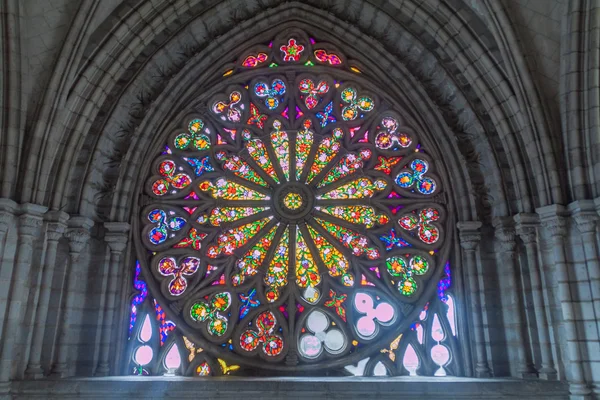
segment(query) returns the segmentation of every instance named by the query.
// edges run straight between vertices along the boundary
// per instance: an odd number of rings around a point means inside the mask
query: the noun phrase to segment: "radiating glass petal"
[[[364,225],[367,228],[371,228],[377,224],[383,225],[389,221],[389,218],[384,214],[377,215],[373,207],[367,206],[356,206],[339,206],[317,207],[317,210],[354,224]]]
[[[234,286],[242,284],[246,277],[255,275],[261,265],[272,242],[277,227],[273,227],[271,230],[246,252],[242,258],[236,261],[236,268],[240,271],[232,276],[232,282]]]
[[[218,207],[211,210],[209,220],[211,225],[215,226],[219,226],[224,223],[234,222],[240,219],[248,217],[269,209],[269,207]]]
[[[275,121],[274,125],[275,129],[271,134],[271,140],[274,151],[278,159],[285,178],[285,180],[289,180],[290,160],[290,153],[289,138],[287,132],[278,129],[282,124],[276,125],[280,121]]]
[[[340,148],[340,140],[343,136],[343,132],[340,128],[336,128],[331,136],[324,139],[320,143],[305,182],[310,183],[318,175],[337,154]]]
[[[340,251],[321,235],[312,227],[308,226],[309,233],[317,248],[320,256],[328,270],[330,276],[335,277],[346,274],[349,268],[349,262]]]
[[[272,302],[278,299],[280,288],[287,284],[287,277],[289,266],[289,228],[286,228],[274,253],[267,271],[264,278],[264,283],[269,287],[266,292],[266,297],[268,301]]]
[[[270,197],[254,190],[248,188],[236,182],[228,180],[224,178],[218,178],[215,182],[205,181],[199,184],[199,188],[203,191],[208,191],[213,198],[229,200],[268,200]]]
[[[352,174],[363,167],[363,161],[368,160],[372,153],[370,149],[364,149],[359,152],[359,154],[349,153],[343,156],[335,166],[327,173],[323,179],[317,186],[320,188],[337,181],[342,178]]]
[[[306,128],[298,132],[296,139],[296,179],[299,181],[308,158],[313,142],[313,134],[310,130]]]
[[[319,274],[318,268],[304,238],[299,230],[297,231],[296,250],[296,281],[299,287],[303,288],[312,287],[316,287],[321,282],[321,278]]]
[[[214,258],[222,254],[231,255],[235,249],[243,246],[263,228],[273,217],[268,217],[238,227],[227,230],[225,233],[218,235],[217,244],[209,247],[207,253],[209,257]]]
[[[277,183],[280,183],[279,177],[277,175],[272,162],[267,151],[266,145],[259,139],[251,139],[249,131],[244,130],[244,139],[247,141],[245,146],[253,160]]]
[[[317,198],[324,199],[352,199],[371,198],[375,193],[377,191],[383,190],[388,184],[382,179],[378,179],[374,182],[370,179],[365,177],[361,177],[328,192]]]
[[[380,255],[377,249],[369,246],[369,241],[367,237],[351,230],[328,221],[318,218],[314,219],[322,226],[335,238],[346,247],[351,250],[355,256],[360,256],[366,253],[367,257],[370,259],[378,259]]]
[[[246,162],[239,157],[234,155],[228,156],[223,152],[217,153],[217,158],[224,161],[223,168],[232,172],[237,176],[241,178],[249,181],[259,185],[267,187],[268,185],[264,179],[258,175],[254,169]]]

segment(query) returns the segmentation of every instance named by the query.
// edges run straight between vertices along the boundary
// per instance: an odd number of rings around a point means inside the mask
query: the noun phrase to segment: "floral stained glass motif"
[[[264,98],[264,102],[265,106],[271,110],[274,110],[278,107],[280,103],[279,99],[284,95],[286,91],[286,87],[284,82],[280,79],[274,79],[270,85],[264,82],[260,82],[256,83],[254,89],[255,95],[261,98]]]
[[[434,208],[427,208],[420,211],[418,215],[410,214],[400,217],[399,224],[405,230],[411,231],[417,228],[418,236],[421,241],[427,244],[434,244],[439,238],[439,230],[434,226],[429,223],[439,220],[439,212]]]
[[[176,189],[173,193],[185,188],[191,184],[191,180],[190,176],[184,173],[176,173],[176,163],[170,160],[166,160],[159,164],[159,172],[162,178],[155,181],[152,186],[153,193],[158,196],[162,196],[166,194],[171,186]]]
[[[361,111],[366,112],[372,111],[375,106],[374,101],[371,97],[367,96],[359,96],[355,88],[349,87],[342,91],[341,98],[344,103],[348,103],[342,110],[342,116],[345,121],[350,121],[354,120],[359,116]]]
[[[395,109],[381,113],[379,102],[355,82],[341,79],[340,69],[349,69],[342,54],[330,47],[313,47],[313,41],[301,36],[275,39],[272,47],[259,47],[239,58],[231,75],[225,76],[227,91],[215,94],[214,101],[200,108],[212,115],[193,119],[182,131],[179,148],[169,135],[168,152],[161,148],[144,188],[154,203],[142,209],[139,240],[147,255],[140,263],[163,296],[153,293],[165,306],[166,317],[179,313],[188,337],[204,337],[205,355],[218,353],[223,362],[243,365],[244,357],[252,367],[276,369],[280,364],[292,369],[334,361],[368,349],[384,337],[398,337],[411,327],[401,311],[425,303],[426,286],[439,283],[430,279],[450,256],[445,235],[448,211],[432,197],[443,189],[430,153],[409,152],[416,142],[415,129],[401,127]],[[219,374],[218,363],[194,359],[193,374]],[[265,72],[251,81],[235,72],[255,68]],[[160,179],[162,186],[154,193],[152,184]],[[315,68],[332,70],[315,76]],[[266,68],[275,59],[280,67]],[[305,72],[295,76],[297,67]]]
[[[288,41],[287,45],[282,45],[280,48],[283,54],[283,61],[299,61],[301,54],[305,48],[302,44],[297,43],[296,39],[290,38]]]
[[[202,302],[197,302],[192,305],[190,312],[191,317],[194,321],[201,322],[207,322],[207,330],[210,335],[221,336],[225,334],[228,326],[228,320],[224,314],[230,307],[232,302],[231,293],[227,292],[223,292],[215,295],[210,303]]]
[[[335,128],[332,135],[322,140],[317,149],[315,159],[308,174],[306,181],[307,183],[311,183],[314,177],[320,174],[324,169],[335,157],[340,149],[341,145],[340,140],[343,136],[343,131],[339,128]]]
[[[210,224],[214,226],[220,226],[225,223],[231,223],[239,220],[245,218],[249,217],[258,213],[268,210],[268,207],[217,207],[211,210],[209,220]]]
[[[305,166],[308,160],[309,155],[314,139],[312,131],[310,130],[311,124],[310,120],[306,120],[304,124],[304,130],[299,131],[296,137],[296,180],[300,180]]]
[[[408,170],[404,170],[399,173],[396,178],[396,183],[403,188],[410,188],[416,185],[416,188],[421,194],[428,195],[435,192],[437,185],[433,178],[424,176],[424,174],[429,170],[429,164],[427,161],[420,159],[416,159],[411,162]]]
[[[314,109],[319,103],[320,98],[329,91],[329,84],[325,81],[319,81],[317,84],[310,79],[303,79],[299,84],[299,88],[300,92],[304,94],[304,103],[308,109]]]
[[[268,58],[268,54],[261,52],[259,52],[256,56],[252,55],[247,56],[242,63],[243,66],[247,68],[253,68],[260,64],[265,62]]]
[[[161,275],[174,278],[168,284],[170,294],[176,296],[181,295],[186,289],[188,285],[186,276],[194,275],[197,271],[201,261],[195,257],[187,257],[178,264],[173,257],[167,257],[161,259],[158,264],[158,269]]]
[[[319,198],[326,199],[353,199],[372,198],[376,191],[384,190],[387,185],[386,180],[378,179],[374,181],[368,178],[363,177],[352,181],[326,193]]]
[[[323,63],[328,63],[328,64],[333,66],[342,64],[342,60],[341,59],[337,54],[333,53],[334,52],[328,53],[326,50],[320,49],[314,51],[315,58],[319,61]]]
[[[248,152],[252,158],[258,165],[261,169],[265,171],[276,183],[280,183],[279,178],[275,170],[266,146],[262,140],[258,139],[252,139],[249,130],[244,130],[243,134],[243,138],[247,141],[246,146]]]
[[[192,150],[201,151],[210,149],[211,143],[209,136],[205,133],[209,133],[204,128],[204,123],[201,119],[196,119],[191,121],[188,128],[188,132],[177,135],[174,140],[175,149],[184,150],[188,149]]]
[[[242,95],[239,91],[234,91],[230,93],[228,101],[219,101],[214,104],[211,110],[216,114],[220,116],[222,120],[231,122],[236,123],[241,121],[242,113],[241,109],[238,105],[242,99]]]
[[[228,180],[224,178],[219,178],[214,183],[207,181],[202,182],[199,186],[200,190],[209,192],[213,198],[229,200],[268,200],[269,196],[251,189],[236,182]]]

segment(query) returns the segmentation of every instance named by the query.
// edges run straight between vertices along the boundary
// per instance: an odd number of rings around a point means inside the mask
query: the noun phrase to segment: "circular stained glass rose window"
[[[409,314],[422,308],[437,283],[436,275],[447,258],[446,211],[440,200],[443,188],[431,158],[420,145],[419,133],[384,99],[368,80],[330,64],[325,56],[343,58],[305,42],[301,51],[292,40],[281,42],[279,59],[262,54],[260,62],[274,61],[275,68],[244,71],[226,78],[228,90],[205,97],[204,113],[187,117],[185,125],[166,135],[166,145],[151,166],[152,171],[145,186],[139,239],[147,251],[141,261],[151,276],[150,282],[166,312],[188,336],[195,339],[204,350],[242,364],[274,369],[304,369],[347,364],[375,351],[410,326]],[[287,57],[283,48],[294,47]]]

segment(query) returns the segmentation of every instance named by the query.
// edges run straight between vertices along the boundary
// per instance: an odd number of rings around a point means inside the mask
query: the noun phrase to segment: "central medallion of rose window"
[[[296,210],[302,207],[303,203],[302,198],[298,193],[296,193],[291,192],[286,195],[285,196],[283,200],[284,204],[288,209],[292,210]]]
[[[275,215],[283,221],[294,222],[299,222],[307,217],[313,211],[315,200],[315,196],[306,185],[295,182],[290,182],[278,186],[274,191],[273,203]]]

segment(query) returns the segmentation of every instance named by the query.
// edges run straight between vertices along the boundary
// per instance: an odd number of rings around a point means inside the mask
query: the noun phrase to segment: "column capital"
[[[45,214],[46,228],[46,236],[48,241],[59,241],[63,235],[67,227],[67,222],[70,217],[67,213],[60,211],[50,211]]]
[[[567,222],[565,216],[567,215],[567,211],[565,207],[559,204],[555,204],[547,206],[538,208],[537,207],[536,211],[540,217],[542,225],[548,230],[551,236],[556,237],[560,237],[565,235],[566,231],[566,226]]]
[[[11,213],[13,212],[5,211],[0,211],[0,232],[5,233],[7,232],[9,228],[14,217],[15,216]]]
[[[492,223],[494,227],[495,231],[495,235],[497,242],[500,246],[503,251],[513,251],[516,245],[515,238],[515,230],[513,218],[509,217],[495,217]]]
[[[600,214],[600,197],[598,197],[593,200],[595,208],[598,214]]]
[[[481,234],[479,230],[483,224],[479,221],[462,221],[457,223],[457,227],[459,230],[459,238],[461,247],[467,251],[471,251],[476,249],[481,239]]]
[[[94,224],[94,221],[86,217],[81,216],[77,216],[70,219],[68,223],[68,228],[65,235],[69,241],[70,252],[77,258],[86,245],[90,238],[90,231]]]
[[[596,210],[596,205],[593,200],[579,200],[569,204],[568,209],[581,234],[588,233],[595,233],[598,219],[598,213]]]
[[[515,223],[516,233],[526,245],[533,243],[537,241],[537,229],[540,225],[540,220],[538,215],[534,213],[519,213],[514,216],[513,219]]]
[[[123,222],[105,222],[104,226],[106,230],[104,239],[112,251],[118,253],[122,252],[127,246],[129,236],[130,224]]]
[[[577,227],[581,234],[588,233],[595,233],[596,231],[598,217],[595,212],[582,212],[575,215],[573,215],[573,219],[576,223]]]
[[[47,207],[35,204],[29,203],[24,203],[19,208],[19,218],[20,222],[19,225],[20,233],[26,235],[31,236],[35,236],[39,232],[32,232],[32,229],[38,230],[42,223],[43,217],[47,210]]]
[[[18,217],[19,219],[19,237],[30,237],[32,238],[38,235],[43,222],[43,217],[40,215],[26,214],[22,214]]]
[[[0,198],[0,211],[4,211],[9,213],[14,215],[17,211],[19,207],[17,203],[10,199],[6,198]]]

